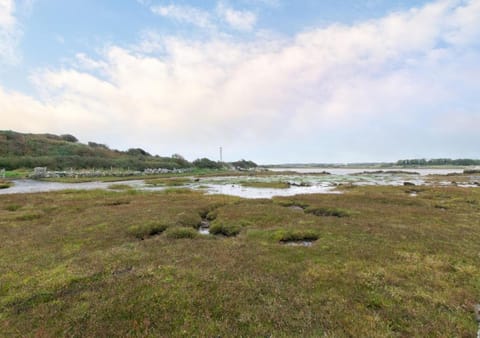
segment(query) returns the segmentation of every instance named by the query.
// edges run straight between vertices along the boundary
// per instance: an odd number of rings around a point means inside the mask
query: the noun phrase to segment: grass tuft
[[[313,241],[318,240],[319,236],[317,232],[312,230],[279,230],[274,233],[274,236],[275,240],[282,242],[306,241]]]
[[[343,217],[347,217],[351,216],[351,212],[349,210],[341,208],[323,207],[309,207],[305,209],[306,214],[307,213],[312,214],[316,216],[326,216]]]
[[[144,224],[141,224],[133,225],[128,228],[128,232],[132,235],[133,235],[137,238],[142,239],[144,239],[148,237],[160,234],[165,231],[168,227],[168,225],[164,223],[160,222],[155,222],[151,221],[153,222],[148,222]]]
[[[198,232],[195,229],[186,227],[170,227],[172,228],[168,228],[165,232],[165,234],[168,238],[175,239],[180,239],[187,238],[192,239],[198,236]]]
[[[228,237],[232,237],[238,235],[241,231],[241,226],[237,225],[229,224],[229,225],[218,223],[211,225],[209,229],[211,234],[218,235],[222,235]]]
[[[186,227],[190,227],[196,229],[200,227],[202,219],[201,216],[197,213],[190,211],[185,211],[176,215],[175,219],[175,223],[177,226]]]

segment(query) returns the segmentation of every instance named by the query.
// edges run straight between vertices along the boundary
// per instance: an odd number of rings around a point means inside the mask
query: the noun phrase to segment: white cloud
[[[13,0],[0,0],[0,27],[4,28],[8,28],[13,26],[15,23],[15,19],[13,15],[14,9],[14,4]]]
[[[217,4],[217,12],[220,18],[221,18],[229,25],[233,28],[238,30],[245,31],[251,31],[254,27],[256,23],[257,18],[254,12],[248,11],[235,10],[235,9],[229,7],[222,3]]]
[[[435,136],[440,148],[443,142],[451,142],[456,135],[467,135],[461,127],[471,121],[477,121],[480,114],[480,99],[472,94],[477,85],[480,68],[475,21],[480,13],[479,0],[467,1],[439,1],[420,8],[349,26],[337,25],[306,31],[290,39],[262,40],[239,42],[232,38],[214,37],[207,41],[186,40],[181,38],[149,35],[134,48],[108,47],[100,60],[80,53],[71,69],[40,70],[33,78],[43,90],[39,101],[18,93],[7,93],[0,88],[0,110],[8,117],[2,121],[2,126],[13,129],[73,133],[83,139],[117,144],[122,147],[140,146],[154,153],[182,153],[190,158],[208,155],[207,150],[222,145],[236,153],[234,157],[251,157],[270,162],[276,148],[296,144],[297,150],[284,148],[283,153],[299,154],[302,146],[314,148],[318,159],[330,153],[329,161],[342,160],[342,151],[383,156],[400,142],[402,146],[421,147],[415,141],[427,135],[429,130],[440,130],[435,125],[438,115],[445,121],[456,106],[470,102],[462,110],[464,123],[453,124],[447,138],[441,131]],[[331,155],[330,150],[310,145],[326,143],[329,136],[338,142],[335,154]],[[385,154],[379,153],[382,146]]]
[[[171,4],[166,6],[151,6],[150,8],[153,13],[161,16],[171,18],[180,22],[184,22],[198,26],[204,28],[212,28],[213,26],[212,19],[210,13],[206,11],[199,9],[195,7],[182,5],[175,5]]]
[[[185,5],[177,5],[173,4],[165,5],[155,5],[149,7],[152,12],[157,15],[172,19],[178,22],[191,24],[204,29],[217,29],[219,25],[225,23],[231,28],[241,31],[251,31],[255,26],[257,18],[254,12],[243,10],[236,10],[226,5],[222,2],[218,2],[215,10],[210,12],[196,7]],[[145,4],[144,0],[139,3]]]
[[[0,0],[0,63],[5,62],[10,63],[14,63],[16,58],[16,49],[19,32],[14,14],[15,10],[15,4],[13,0]]]

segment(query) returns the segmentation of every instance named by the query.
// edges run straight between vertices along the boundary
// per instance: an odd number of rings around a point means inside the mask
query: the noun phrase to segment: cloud
[[[15,11],[15,4],[13,0],[0,0],[0,65],[2,62],[11,63],[15,63],[16,57],[16,51],[15,51],[18,41],[19,31],[14,13]]]
[[[226,5],[222,2],[218,2],[215,10],[209,11],[195,7],[186,5],[177,5],[173,4],[165,5],[154,5],[149,7],[153,14],[172,19],[180,23],[187,23],[201,28],[213,30],[218,28],[219,25],[225,23],[231,28],[241,31],[251,31],[255,26],[257,18],[254,12],[243,10],[236,10]],[[144,5],[147,3],[143,0],[139,2]]]
[[[39,70],[31,77],[41,90],[37,99],[0,89],[0,110],[8,117],[1,122],[5,128],[77,134],[82,140],[93,140],[126,148],[138,145],[153,153],[181,153],[190,158],[205,156],[215,157],[218,145],[223,145],[233,159],[245,157],[264,162],[275,161],[327,161],[393,159],[408,151],[412,154],[427,152],[434,154],[459,139],[458,149],[464,154],[475,153],[471,128],[463,128],[480,116],[480,99],[476,93],[480,71],[477,26],[472,23],[480,15],[479,1],[437,1],[422,7],[351,25],[335,25],[305,31],[290,38],[257,38],[251,41],[240,41],[231,36],[213,35],[210,39],[190,40],[173,36],[167,37],[149,34],[135,47],[108,46],[100,59],[81,54],[69,68]],[[452,124],[448,133],[442,127],[449,118],[453,120],[461,107],[462,123]]]
[[[175,5],[171,4],[166,6],[151,6],[150,9],[153,13],[161,16],[171,18],[179,22],[183,22],[195,25],[202,28],[213,28],[212,18],[209,12],[199,9],[195,7],[182,5]]]
[[[250,11],[246,11],[236,10],[227,6],[220,2],[217,6],[217,12],[220,17],[229,25],[233,28],[242,31],[251,31],[254,27],[256,23],[257,18],[255,14]]]

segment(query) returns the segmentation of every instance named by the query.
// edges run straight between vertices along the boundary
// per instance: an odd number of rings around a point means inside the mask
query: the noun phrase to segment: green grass
[[[341,194],[300,195],[292,197],[252,200],[187,191],[181,193],[112,191],[66,191],[36,194],[0,195],[0,331],[4,337],[54,337],[59,336],[118,337],[267,337],[474,337],[478,327],[473,314],[473,306],[480,302],[480,267],[478,263],[480,236],[480,188],[424,187],[416,197],[408,196],[405,187],[350,187]],[[215,219],[210,228],[230,226],[242,230],[236,237],[200,236],[194,226],[198,220],[209,215]],[[291,205],[335,208],[350,211],[350,217],[322,217],[293,210]],[[318,236],[316,244],[308,248],[279,246],[279,241],[312,240]],[[145,234],[144,240],[138,240],[137,233]],[[435,206],[449,206],[443,210]]]
[[[286,189],[290,187],[290,185],[286,182],[281,182],[277,181],[271,182],[266,181],[262,182],[258,181],[244,181],[240,182],[240,184],[245,187],[262,188],[285,189]]]

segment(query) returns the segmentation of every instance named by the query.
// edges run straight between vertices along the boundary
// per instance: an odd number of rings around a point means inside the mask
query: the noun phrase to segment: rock
[[[415,184],[411,182],[404,182],[403,185],[406,186],[415,186]]]

